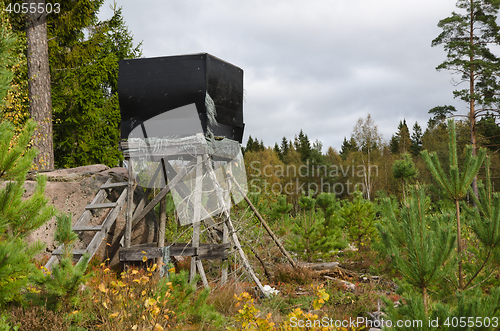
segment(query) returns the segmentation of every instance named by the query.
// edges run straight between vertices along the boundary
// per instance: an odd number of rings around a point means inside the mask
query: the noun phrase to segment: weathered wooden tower
[[[294,262],[246,196],[246,173],[240,144],[243,136],[243,70],[204,52],[200,54],[143,59],[121,60],[119,67],[119,98],[121,117],[121,148],[128,167],[128,183],[105,183],[95,200],[73,228],[76,231],[95,231],[95,238],[85,251],[93,255],[122,207],[126,204],[126,216],[125,233],[119,255],[123,263],[142,260],[144,256],[165,261],[172,256],[191,256],[191,280],[198,272],[206,288],[209,284],[201,261],[213,259],[224,260],[228,258],[228,249],[232,248],[239,255],[247,273],[253,280],[261,292],[266,295],[243,250],[233,225],[230,214],[231,203],[245,199],[287,259],[295,267]],[[190,243],[169,243],[165,248],[166,196],[170,192],[173,198],[179,223],[194,227]],[[132,246],[131,237],[132,230],[159,203],[160,214],[156,242]],[[97,208],[113,208],[101,226],[86,226],[91,210]],[[124,187],[119,199],[112,203],[103,203],[108,191],[119,187]],[[134,191],[137,185],[146,190],[143,199],[134,205]],[[202,228],[210,235],[211,243],[200,242],[200,232]],[[222,263],[221,282],[225,282],[228,276],[227,263]],[[57,261],[55,252],[47,266]],[[148,197],[153,196],[152,200],[148,203]]]

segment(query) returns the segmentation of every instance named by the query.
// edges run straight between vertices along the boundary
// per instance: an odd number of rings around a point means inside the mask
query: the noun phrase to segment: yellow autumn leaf
[[[134,275],[138,273],[138,270],[135,270],[135,269],[131,271],[131,274]]]
[[[107,302],[102,302],[102,305],[107,309],[109,309],[106,303]]]
[[[147,260],[147,256],[143,256],[142,259],[143,262],[146,262]]]
[[[101,283],[98,288],[101,292],[105,293],[106,291],[105,285],[102,283]]]
[[[116,313],[111,314],[110,313],[109,318],[113,319],[117,317],[118,317],[119,313],[120,312],[116,312]]]
[[[154,331],[164,331],[164,329],[161,325],[157,324],[156,324],[153,330]]]

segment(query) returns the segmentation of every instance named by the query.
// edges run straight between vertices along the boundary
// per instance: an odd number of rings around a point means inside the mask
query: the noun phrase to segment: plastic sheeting
[[[244,198],[237,188],[231,184],[228,174],[230,172],[246,194],[247,184],[244,162],[240,144],[234,140],[206,137],[203,131],[195,104],[191,104],[156,116],[134,128],[128,138],[130,158],[134,161],[134,174],[139,185],[143,187],[162,188],[174,179],[179,172],[188,171],[178,184],[171,188],[172,195],[180,224],[185,225],[219,215],[225,211],[229,211],[231,207],[231,197],[236,204]],[[195,206],[200,206],[199,217],[195,217]],[[210,105],[210,99],[207,94],[206,104]],[[165,166],[163,170],[162,161]]]

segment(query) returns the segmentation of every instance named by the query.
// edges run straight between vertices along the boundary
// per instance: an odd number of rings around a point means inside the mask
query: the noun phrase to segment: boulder
[[[47,178],[45,193],[50,203],[62,212],[71,214],[74,225],[98,192],[101,185],[111,178],[115,182],[128,181],[128,170],[123,168],[110,168],[104,165],[99,164],[69,169],[64,169],[48,172],[29,175],[25,185],[25,197],[27,198],[33,194],[36,183],[36,176],[44,174]],[[124,232],[126,205],[120,213],[115,223],[108,233],[106,241],[102,243],[96,254],[101,259],[110,258],[113,264],[118,263],[118,257],[116,253],[120,247],[119,242]],[[153,241],[157,222],[156,216],[152,210],[146,217],[146,222],[139,222],[132,232],[132,245]],[[41,240],[46,246],[44,254],[37,257],[41,258],[45,255],[49,256],[56,247],[54,240],[54,234],[57,219],[53,218],[44,225],[29,235],[28,240],[32,241]],[[109,209],[95,210],[93,218],[89,221],[89,225],[101,224]],[[84,248],[93,237],[95,232],[82,232],[80,235],[81,241],[76,248]],[[119,188],[111,191],[106,201],[115,201],[123,189]],[[134,193],[134,204],[137,204],[144,194],[139,186]]]

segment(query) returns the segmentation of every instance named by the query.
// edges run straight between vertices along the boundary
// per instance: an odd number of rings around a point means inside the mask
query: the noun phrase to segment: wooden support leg
[[[225,218],[225,222],[234,245],[243,261],[244,265],[249,276],[252,278],[263,295],[267,297],[269,296],[265,291],[260,281],[254,272],[242,248],[231,221],[229,211],[225,208],[223,208]],[[214,185],[217,186],[217,180],[213,168],[209,159],[206,163],[207,167],[207,171]],[[224,198],[221,191],[218,187],[215,187],[216,194],[219,202],[223,207],[225,204]],[[208,158],[208,154],[203,157]]]
[[[221,265],[222,263],[221,280],[222,285],[226,284],[226,283],[228,279],[228,266],[229,262],[228,259],[224,259],[226,260],[222,260]],[[225,243],[229,242],[228,237],[228,229],[226,224],[224,224],[223,227],[223,243]]]
[[[129,175],[128,183],[127,210],[126,214],[125,235],[125,247],[128,248],[131,246],[132,218],[133,208],[133,194],[135,186],[135,180],[133,172],[133,161],[130,157],[128,160],[128,177]]]
[[[162,248],[164,247],[165,237],[166,215],[166,196],[160,200],[160,217],[158,231],[158,242],[157,247]],[[165,186],[167,182],[167,180],[165,165],[165,161],[162,157],[160,165],[162,167],[165,181]],[[157,261],[158,266],[161,267],[163,262],[163,258],[159,257]]]
[[[221,265],[221,281],[222,285],[226,284],[226,283],[228,279],[228,268],[229,262],[226,258],[226,260],[222,260]],[[224,196],[225,200],[228,204],[231,202],[231,179],[229,175],[227,175],[226,177],[227,193],[226,191],[227,195],[225,198]],[[229,242],[229,237],[228,232],[229,232],[226,224],[224,224],[223,227],[223,235],[222,242],[225,243]],[[227,174],[231,174],[231,163],[227,163]]]
[[[201,227],[201,206],[203,183],[202,171],[203,169],[203,161],[201,156],[197,156],[196,175],[195,187],[194,196],[194,205],[193,226],[192,245],[195,249],[199,248]],[[201,263],[196,256],[192,256],[191,263],[190,283],[194,280],[197,268],[200,275],[205,286],[208,287],[208,283]]]
[[[230,174],[228,174],[237,188],[244,197],[245,201],[246,201],[268,233],[276,244],[282,253],[286,258],[293,268],[297,268],[297,265],[286,249],[284,247],[274,233],[270,228],[267,223],[262,217],[255,206],[252,203],[240,186],[234,177]]]

